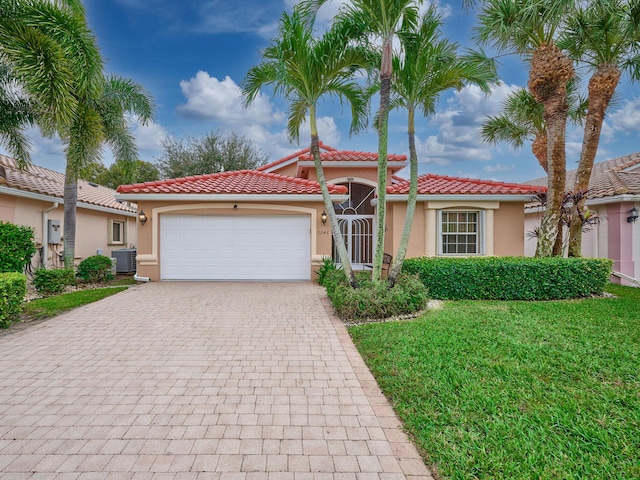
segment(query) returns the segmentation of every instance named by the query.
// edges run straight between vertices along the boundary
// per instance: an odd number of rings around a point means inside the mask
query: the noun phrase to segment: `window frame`
[[[127,220],[112,219],[108,219],[108,245],[126,245],[126,230]],[[120,239],[114,239],[114,225],[120,225]]]
[[[485,232],[486,220],[486,214],[485,210],[479,209],[466,209],[456,208],[454,209],[442,209],[437,211],[437,254],[440,256],[465,257],[472,256],[482,256],[486,254],[485,240],[486,236]],[[477,231],[475,232],[476,238],[476,253],[444,253],[444,235],[451,232],[443,232],[443,214],[453,213],[458,214],[463,213],[470,214],[468,213],[477,214]],[[452,232],[456,234],[466,234],[463,232]],[[455,245],[460,245],[460,243],[456,243]]]

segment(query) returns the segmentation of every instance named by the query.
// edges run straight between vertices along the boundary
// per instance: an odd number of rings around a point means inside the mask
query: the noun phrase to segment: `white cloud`
[[[178,113],[187,117],[206,120],[215,120],[227,124],[238,124],[249,123],[268,124],[272,122],[282,122],[284,118],[283,113],[276,110],[269,98],[264,93],[259,93],[253,102],[247,108],[243,108],[241,88],[228,75],[221,81],[204,71],[199,71],[194,78],[180,82],[180,87],[188,102],[177,108]]]
[[[165,128],[160,124],[153,122],[144,125],[138,122],[136,122],[132,127],[132,133],[135,137],[137,146],[139,150],[157,153],[162,150],[162,143],[169,135]]]
[[[243,107],[240,87],[228,76],[222,81],[210,76],[207,72],[200,71],[190,80],[181,82],[180,86],[187,100],[185,104],[178,107],[178,112],[185,116],[205,121],[214,121],[221,130],[237,132],[245,136],[254,143],[271,159],[279,158],[308,145],[310,136],[310,128],[307,120],[300,128],[300,145],[292,144],[287,135],[285,113],[277,109],[268,96],[261,92],[247,108]],[[322,141],[333,146],[337,145],[341,139],[339,129],[333,117],[324,116],[317,119],[317,126]],[[163,128],[161,133],[166,133]]]
[[[488,173],[503,172],[507,172],[514,171],[516,167],[515,164],[503,165],[505,164],[496,164],[494,165],[488,165],[483,168],[483,172],[484,171]]]
[[[630,133],[631,132],[640,132],[640,97],[637,97],[632,100],[624,101],[624,106],[620,109],[614,112],[607,117],[613,130]]]
[[[464,161],[486,161],[491,160],[496,147],[482,142],[479,130],[487,115],[495,115],[500,109],[507,96],[517,87],[500,83],[493,90],[491,95],[487,95],[475,86],[468,86],[459,91],[454,92],[444,104],[446,108],[440,111],[430,118],[430,124],[436,128],[436,134],[428,136],[423,142],[417,140],[418,155],[421,162],[431,163],[442,166]]]

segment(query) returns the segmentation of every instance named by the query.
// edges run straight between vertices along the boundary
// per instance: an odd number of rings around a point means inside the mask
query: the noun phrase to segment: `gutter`
[[[150,282],[150,277],[145,277],[139,276],[137,271],[136,269],[136,273],[134,275],[133,279],[140,282],[144,282],[146,283]]]

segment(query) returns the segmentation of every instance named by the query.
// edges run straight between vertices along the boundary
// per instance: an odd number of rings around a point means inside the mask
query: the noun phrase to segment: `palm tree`
[[[76,210],[77,202],[77,182],[79,173],[89,165],[100,162],[102,145],[106,143],[111,148],[115,158],[125,169],[125,182],[132,181],[137,158],[137,149],[125,114],[134,113],[143,124],[152,119],[154,106],[150,95],[141,85],[121,77],[103,78],[103,83],[98,94],[78,98],[78,106],[76,115],[67,136],[62,138],[67,141],[64,198],[64,260],[66,269],[72,267],[75,253]]]
[[[0,4],[0,101],[3,114],[0,123],[0,139],[23,166],[30,162],[29,143],[24,133],[25,127],[37,124],[45,135],[51,135],[59,129],[70,124],[77,104],[74,92],[79,86],[77,80],[81,79],[83,89],[89,85],[87,72],[101,65],[97,47],[86,27],[81,2],[77,0],[62,0],[55,2],[44,0],[3,0]]]
[[[15,80],[11,75],[9,68],[5,65],[0,64],[0,113],[0,145],[3,145],[18,162],[19,166],[25,167],[30,157],[29,155],[30,143],[24,132],[25,126],[35,126],[35,107],[26,96],[20,94],[17,90],[17,84]]]
[[[499,115],[488,117],[481,129],[481,135],[484,141],[492,143],[505,142],[510,144],[517,148],[521,148],[525,142],[531,141],[531,149],[543,170],[548,174],[547,130],[544,120],[544,110],[542,105],[536,101],[530,92],[523,88],[519,88],[510,94],[504,103],[502,111]],[[574,124],[581,124],[586,113],[587,100],[580,96],[575,81],[570,81],[567,86],[568,109],[568,119]],[[563,249],[563,228],[566,223],[565,219],[566,215],[562,213],[560,217],[558,229],[552,252],[552,256],[561,256]],[[565,212],[567,202],[563,201],[561,212]]]
[[[625,1],[619,0],[600,0],[580,7],[576,14],[569,19],[566,29],[559,43],[573,59],[586,65],[587,69],[593,72],[588,84],[588,110],[584,127],[582,150],[573,188],[573,193],[587,191],[597,151],[602,127],[606,111],[614,94],[622,74],[627,73],[632,81],[640,80],[640,2],[636,0]],[[586,195],[582,195],[580,201],[573,206],[569,236],[568,256],[581,256],[582,224]]]
[[[466,84],[476,84],[488,93],[491,83],[497,79],[496,68],[492,61],[479,54],[472,53],[466,56],[457,56],[457,45],[441,38],[440,28],[442,23],[433,6],[423,15],[417,32],[399,32],[404,48],[404,56],[394,56],[391,102],[391,108],[405,108],[408,114],[408,139],[410,158],[410,185],[405,222],[400,243],[388,276],[388,281],[391,287],[395,284],[405,258],[417,200],[418,180],[418,160],[415,143],[415,117],[417,111],[428,117],[434,113],[440,93],[451,88],[461,89]]]
[[[376,246],[373,262],[372,278],[374,282],[381,282],[386,223],[386,202],[388,135],[388,123],[393,65],[393,42],[397,31],[402,30],[409,31],[415,28],[419,19],[418,7],[422,0],[352,0],[343,6],[338,21],[348,21],[356,25],[358,34],[357,41],[368,42],[372,37],[377,39],[382,43],[379,74],[380,90],[380,102],[377,119],[378,140],[378,166]],[[301,4],[306,17],[312,20],[319,9],[328,0],[306,0]]]
[[[548,202],[542,219],[536,253],[537,256],[551,256],[558,230],[566,177],[565,131],[568,111],[567,98],[567,84],[575,75],[573,63],[558,47],[556,43],[557,32],[565,16],[574,6],[575,0],[487,0],[482,4],[477,33],[477,39],[484,43],[490,43],[501,51],[512,51],[526,58],[530,64],[528,88],[535,100],[543,105],[543,115],[547,135],[548,181]]]
[[[320,38],[314,38],[310,27],[303,19],[299,10],[295,8],[291,15],[284,13],[281,18],[278,35],[263,52],[264,61],[250,69],[243,82],[243,93],[245,104],[250,104],[263,86],[272,85],[274,95],[279,95],[289,102],[288,132],[291,139],[298,140],[300,127],[308,115],[311,135],[310,148],[326,211],[329,218],[338,255],[343,268],[352,286],[357,284],[326,182],[320,156],[317,123],[317,103],[325,95],[335,96],[350,103],[352,116],[351,131],[355,132],[366,123],[366,102],[359,86],[353,79],[355,72],[367,67],[370,61],[370,52],[365,48],[355,45],[348,45],[347,24],[337,23]]]

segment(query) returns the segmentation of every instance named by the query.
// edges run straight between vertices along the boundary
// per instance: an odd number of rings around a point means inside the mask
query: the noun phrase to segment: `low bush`
[[[45,296],[53,295],[61,293],[67,286],[74,285],[76,282],[75,270],[71,269],[49,269],[41,268],[34,271],[33,281],[33,285],[37,292],[42,295]]]
[[[22,309],[22,305],[26,292],[26,276],[20,273],[0,273],[0,328],[8,328],[18,317]]]
[[[111,258],[101,255],[95,255],[86,258],[80,262],[77,268],[77,276],[86,282],[99,282],[112,280],[114,277],[112,271],[112,262]]]
[[[331,257],[323,257],[323,262],[316,273],[317,277],[317,282],[322,286],[324,286],[325,279],[328,274],[333,271],[337,270],[338,268],[335,263]]]
[[[549,300],[587,297],[593,295],[601,295],[612,271],[612,261],[608,259],[577,258],[476,257],[466,258],[423,257],[404,261],[403,272],[410,274],[417,274],[433,298],[453,300],[469,299],[500,300]]]
[[[34,240],[34,230],[30,227],[17,225],[7,222],[0,222],[0,272],[17,272],[22,273],[26,265],[28,265],[36,251]]]
[[[349,284],[343,270],[337,270],[328,274],[325,278],[325,286],[329,298],[339,317],[345,320],[381,319],[410,314],[423,310],[426,306],[428,300],[427,291],[418,276],[404,274],[399,276],[393,288],[389,288],[387,282],[375,283],[371,281],[370,274],[364,272],[357,275],[358,281],[358,288],[354,289]]]

